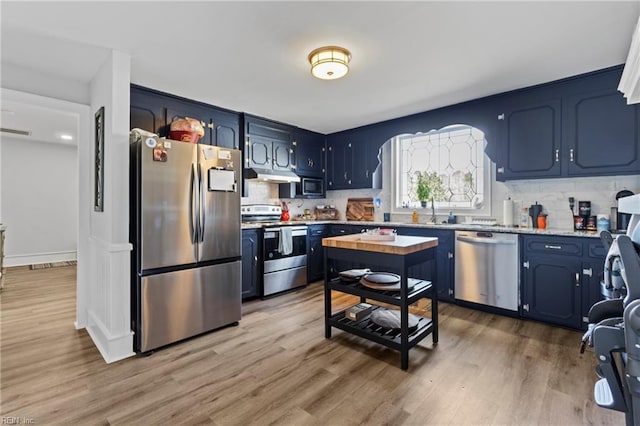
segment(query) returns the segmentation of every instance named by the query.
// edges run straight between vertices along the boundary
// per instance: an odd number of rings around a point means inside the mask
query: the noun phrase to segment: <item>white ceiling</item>
[[[10,101],[3,99],[0,114],[0,127],[17,130],[30,132],[30,135],[21,135],[9,133],[0,133],[0,138],[8,137],[21,140],[63,144],[68,145],[76,145],[78,134],[78,120],[77,115],[51,108],[33,105],[23,102]],[[62,139],[61,135],[67,135],[72,137],[72,139]]]
[[[112,48],[132,55],[132,82],[223,107],[256,114],[325,133],[346,129],[624,63],[640,10],[640,2],[579,2],[301,2],[15,2],[1,1],[1,61],[88,83]],[[352,51],[351,72],[342,80],[322,81],[311,78],[306,56],[312,49],[329,44],[341,45]]]

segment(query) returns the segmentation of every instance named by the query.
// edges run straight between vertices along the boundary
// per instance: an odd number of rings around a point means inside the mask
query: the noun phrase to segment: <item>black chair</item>
[[[626,295],[621,299],[604,300],[593,305],[589,313],[590,335],[598,361],[596,371],[600,379],[595,383],[594,396],[597,405],[626,413],[626,425],[640,425],[640,258],[638,254],[638,246],[626,235],[617,236],[616,243],[624,273],[626,289]]]

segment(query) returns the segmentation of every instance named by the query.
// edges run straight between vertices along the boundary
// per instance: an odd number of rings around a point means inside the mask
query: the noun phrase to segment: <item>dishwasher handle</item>
[[[500,245],[515,245],[517,242],[517,240],[500,240],[489,238],[479,238],[463,236],[456,236],[456,239],[459,241],[471,243],[487,244]]]

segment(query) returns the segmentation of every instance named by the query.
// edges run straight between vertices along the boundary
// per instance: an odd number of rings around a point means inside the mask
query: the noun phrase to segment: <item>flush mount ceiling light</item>
[[[312,75],[320,79],[329,80],[337,79],[343,77],[348,73],[349,69],[348,65],[351,58],[350,52],[344,48],[336,46],[326,46],[314,50],[309,54],[308,59],[311,65],[311,71]]]

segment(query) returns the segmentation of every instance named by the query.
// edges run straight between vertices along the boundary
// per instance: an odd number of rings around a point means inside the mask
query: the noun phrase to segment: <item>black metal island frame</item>
[[[394,241],[376,241],[362,240],[360,234],[324,238],[322,242],[325,252],[325,338],[331,338],[331,326],[378,343],[400,352],[402,370],[408,369],[409,359],[409,350],[428,335],[432,335],[433,344],[438,343],[438,314],[436,264],[437,238],[406,236],[396,236]],[[387,329],[374,324],[370,319],[370,314],[354,322],[345,316],[345,310],[332,315],[332,290],[359,296],[361,301],[373,304],[375,309],[380,308],[374,302],[381,302],[400,307],[400,329]],[[401,278],[400,291],[384,291],[368,288],[357,282],[349,283],[330,276],[328,266],[331,259],[349,260],[355,263],[360,263],[373,270],[397,273]],[[431,298],[431,318],[420,317],[417,327],[409,328],[409,306],[423,298]],[[433,262],[432,281],[409,278],[409,268],[426,262]],[[410,281],[414,286],[409,290]]]

